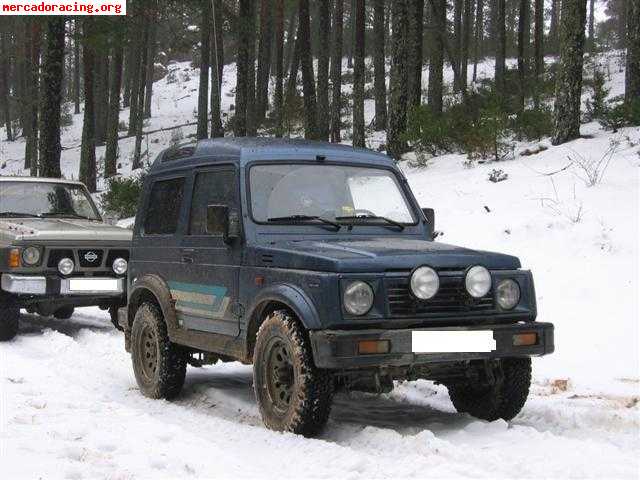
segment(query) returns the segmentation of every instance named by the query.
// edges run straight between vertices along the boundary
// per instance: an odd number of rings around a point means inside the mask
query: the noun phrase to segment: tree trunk
[[[95,57],[91,40],[91,34],[93,23],[93,18],[87,17],[83,22],[82,34],[84,91],[84,110],[79,177],[80,181],[86,185],[90,192],[95,192],[97,188],[96,175],[95,134],[94,91],[94,79]]]
[[[355,20],[356,0],[351,0],[350,4],[349,19],[349,27],[350,41],[346,42],[347,50],[347,68],[349,69],[353,68],[353,49],[355,41]]]
[[[264,121],[268,107],[268,91],[271,62],[272,43],[273,31],[273,10],[271,0],[261,0],[260,17],[260,32],[258,52],[258,62],[256,84],[256,121],[260,124]]]
[[[104,145],[106,141],[106,129],[108,113],[108,102],[109,90],[108,86],[109,80],[109,59],[108,52],[105,51],[95,56],[96,68],[96,74],[94,78],[95,98],[95,118],[96,116],[95,131],[96,145]]]
[[[255,91],[256,77],[255,63],[256,59],[256,31],[255,27],[256,19],[256,0],[251,1],[251,12],[248,20],[251,24],[248,53],[249,51],[247,86],[246,85],[247,101],[246,117],[247,133],[248,136],[257,136],[256,105],[256,89]]]
[[[224,63],[224,53],[222,29],[223,24],[222,17],[222,0],[212,0],[213,9],[212,16],[211,53],[211,109],[211,138],[224,137],[224,131],[221,118],[221,88]]]
[[[25,169],[29,168],[31,176],[37,176],[38,168],[38,111],[40,94],[39,91],[39,71],[41,40],[41,32],[39,20],[32,18],[28,20],[28,30],[27,34],[28,40],[28,57],[26,63],[26,69],[27,73],[26,78],[27,86],[26,90],[27,94],[26,99],[26,115],[25,134],[26,139],[25,146]]]
[[[375,119],[374,124],[374,128],[378,131],[386,129],[387,123],[386,84],[385,59],[385,0],[374,0],[373,46],[374,66]]]
[[[127,108],[131,106],[132,77],[133,77],[132,73],[135,57],[135,46],[137,41],[133,39],[133,33],[131,32],[132,28],[130,28],[128,32],[128,37],[125,48],[124,66],[123,75],[123,98],[122,102],[123,108]],[[134,17],[132,27],[135,27],[135,19]]]
[[[484,0],[477,0],[476,11],[474,46],[474,63],[472,81],[477,82],[477,66],[480,59],[484,57],[483,53],[484,33]]]
[[[633,101],[639,102],[640,96],[640,0],[628,0],[627,3],[628,12],[627,17],[627,51],[626,60],[627,58],[625,77],[625,101],[629,104]]]
[[[313,61],[311,53],[310,34],[309,0],[299,0],[299,20],[298,40],[300,47],[300,65],[302,73],[303,93],[304,100],[305,138],[310,139],[318,139],[316,100]]]
[[[464,0],[454,0],[453,25],[453,37],[452,42],[453,46],[452,50],[453,58],[452,62],[454,60],[459,71],[462,58],[462,20],[464,4]],[[461,91],[461,78],[454,79],[454,91]]]
[[[341,93],[343,37],[343,16],[344,0],[336,0],[333,15],[333,34],[332,51],[330,72],[332,88],[331,118],[330,137],[330,142],[339,143],[341,140],[341,106],[342,98]]]
[[[318,134],[320,139],[324,141],[328,140],[329,136],[330,113],[329,108],[329,71],[331,19],[330,11],[332,4],[331,0],[321,0],[319,3],[319,27],[318,36],[319,46],[317,85],[318,107]]]
[[[409,107],[420,106],[422,93],[422,77],[423,55],[423,22],[424,0],[411,0],[407,2],[408,16],[408,45],[409,51],[407,55],[408,81],[407,86]]]
[[[585,38],[586,6],[586,0],[563,0],[562,7],[560,29],[560,54],[556,82],[556,95],[554,111],[554,131],[552,139],[552,144],[557,145],[578,138],[580,134],[580,109],[582,86],[582,79],[583,57]]]
[[[6,131],[6,137],[7,141],[13,141],[13,136],[11,122],[11,114],[9,100],[9,91],[10,87],[9,82],[10,58],[9,58],[7,45],[9,36],[8,32],[3,29],[0,32],[0,110],[2,110],[3,116],[3,121]]]
[[[279,138],[283,136],[284,131],[283,124],[284,95],[283,91],[284,71],[284,0],[275,0],[275,81],[274,100],[275,122],[275,136]]]
[[[81,89],[80,78],[80,66],[81,62],[80,53],[80,40],[81,36],[79,20],[76,18],[73,23],[74,25],[74,37],[73,41],[74,53],[73,65],[74,69],[73,71],[74,101],[74,114],[80,114],[80,99],[81,95],[80,93]]]
[[[590,53],[594,48],[595,38],[595,19],[594,21],[595,0],[589,0],[589,11],[588,32],[588,36],[587,49]]]
[[[495,24],[496,30],[495,36],[496,40],[495,67],[495,87],[498,94],[503,94],[505,87],[505,78],[506,66],[505,62],[506,58],[506,37],[505,14],[505,0],[496,0],[496,20]]]
[[[204,139],[208,137],[208,117],[209,95],[209,73],[210,67],[209,63],[211,58],[210,47],[211,28],[210,25],[211,13],[210,0],[202,0],[201,9],[200,42],[200,68],[198,98],[197,129],[196,135],[198,139]]]
[[[144,106],[144,119],[151,118],[151,106],[153,94],[153,84],[154,64],[157,46],[156,44],[157,28],[157,14],[154,10],[151,14],[149,29],[150,29],[149,36],[148,53],[146,73],[145,97]]]
[[[544,72],[544,0],[534,0],[534,15],[535,19],[534,38],[534,61],[535,75],[533,81],[534,104],[537,109],[539,105],[539,95],[540,85],[543,80]]]
[[[105,157],[105,166],[104,177],[108,178],[117,174],[118,144],[118,136],[120,101],[120,94],[122,82],[123,66],[123,46],[120,38],[114,38],[113,55],[111,64],[109,106],[109,110],[107,124],[107,133]]]
[[[140,33],[145,28],[143,19],[139,18],[134,18],[134,28],[136,33],[132,35],[130,49],[128,53],[131,56],[129,90],[130,88],[129,101],[130,105],[128,133],[131,136],[135,135],[136,131],[138,112],[138,104],[139,106],[138,96],[140,88],[141,78],[140,65],[142,57],[142,53],[144,46]]]
[[[520,111],[524,110],[526,101],[528,76],[529,42],[529,32],[530,28],[529,17],[529,11],[530,9],[529,0],[520,0],[519,5],[518,38],[518,57],[519,95],[519,101],[518,106]]]
[[[353,96],[353,146],[365,148],[365,130],[364,107],[365,61],[365,0],[356,0],[356,9],[354,57],[354,73]]]
[[[236,105],[236,110],[234,124],[234,136],[247,136],[247,116],[250,115],[253,109],[253,104],[249,105],[249,89],[251,74],[253,67],[251,63],[253,58],[251,51],[254,47],[253,41],[254,37],[253,11],[255,10],[255,0],[240,0],[239,5],[238,34],[237,59]]]
[[[462,44],[461,51],[460,74],[461,91],[466,91],[468,82],[468,72],[469,54],[473,21],[472,22],[473,14],[474,0],[464,0],[463,24],[462,29]]]
[[[52,17],[46,23],[46,47],[42,64],[42,100],[40,113],[41,121],[41,131],[39,147],[40,151],[40,176],[61,178],[60,159],[61,150],[60,137],[60,114],[62,99],[62,83],[64,64],[65,32],[65,17]]]
[[[443,109],[443,76],[444,54],[444,44],[446,32],[446,0],[430,0],[430,13],[429,17],[430,25],[432,50],[429,66],[428,103],[430,110],[436,114],[442,113]]]
[[[408,94],[406,86],[408,74],[407,62],[408,44],[407,34],[408,20],[407,3],[400,1],[394,1],[392,7],[391,65],[389,96],[389,124],[387,134],[387,153],[397,160],[407,151],[407,146],[402,137],[406,129]]]
[[[285,103],[287,110],[289,110],[290,104],[295,96],[297,87],[297,79],[300,62],[300,53],[299,30],[296,34],[295,44],[291,60],[290,69],[286,87]]]
[[[551,6],[550,19],[550,27],[548,36],[549,52],[554,53],[554,54],[558,52],[558,41],[560,13],[560,8],[561,0],[552,0]]]
[[[151,27],[147,17],[147,21],[144,21],[141,46],[141,60],[139,70],[139,76],[137,100],[137,110],[135,130],[135,142],[132,166],[132,171],[142,167],[142,146],[143,124],[144,120],[143,116],[145,95],[146,81],[145,77],[146,75],[149,49],[148,47]],[[145,15],[151,15],[149,10],[145,10]]]
[[[296,46],[297,30],[297,8],[291,8],[290,15],[288,19],[287,26],[286,51],[285,56],[284,71],[290,71],[292,63],[294,59],[294,54]]]

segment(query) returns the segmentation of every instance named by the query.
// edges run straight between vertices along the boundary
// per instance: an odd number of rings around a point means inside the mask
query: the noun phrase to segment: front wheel
[[[465,412],[477,418],[489,421],[494,421],[500,419],[511,420],[521,411],[527,399],[531,381],[531,358],[507,358],[500,360],[501,376],[491,385],[482,385],[470,380],[466,382],[447,385],[452,402],[458,412]]]
[[[329,372],[315,367],[309,342],[302,327],[292,314],[284,310],[274,312],[263,322],[258,333],[254,353],[254,388],[260,412],[265,425],[272,430],[287,431],[308,436],[312,436],[320,432],[328,420],[333,397],[333,377]]]
[[[156,399],[170,399],[176,397],[180,392],[185,381],[187,359],[186,355],[180,347],[170,341],[162,314],[156,305],[149,303],[144,303],[138,309],[135,315],[131,333],[131,353],[134,372],[138,386],[145,396]]]
[[[17,335],[19,328],[19,317],[20,311],[18,307],[11,304],[11,303],[0,300],[0,341],[8,341],[12,339]]]
[[[74,307],[72,306],[64,306],[66,307],[62,307],[55,311],[53,315],[56,319],[65,320],[70,319],[74,312]]]

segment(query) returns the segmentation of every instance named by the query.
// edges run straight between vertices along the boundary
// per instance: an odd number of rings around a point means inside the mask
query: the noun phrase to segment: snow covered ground
[[[535,277],[540,320],[556,324],[556,353],[534,361],[534,386],[523,412],[511,422],[484,423],[454,412],[445,389],[424,381],[397,384],[393,393],[379,397],[361,394],[339,395],[326,432],[318,440],[267,431],[262,425],[252,391],[251,367],[233,363],[188,370],[187,385],[179,401],[149,401],[138,392],[121,334],[113,330],[105,314],[96,309],[81,309],[67,322],[23,315],[21,332],[14,342],[0,345],[0,474],[2,478],[58,478],[81,479],[282,477],[405,478],[476,477],[487,478],[637,478],[640,474],[640,366],[639,349],[640,128],[629,128],[612,135],[593,123],[581,127],[585,138],[554,148],[548,141],[518,144],[514,160],[465,168],[462,154],[434,158],[426,169],[402,166],[421,205],[436,208],[436,225],[444,242],[517,255]],[[146,130],[194,121],[198,71],[178,63],[180,81],[168,84],[165,78],[154,85],[154,115]],[[0,174],[21,173],[23,142],[0,143]],[[580,164],[599,161],[614,147],[601,183],[587,187]],[[63,151],[63,171],[68,178],[77,177],[79,148]],[[177,138],[169,132],[150,135],[147,145],[153,156]],[[223,94],[225,109],[232,103],[235,74],[232,65],[226,69]],[[81,115],[63,136],[62,145],[71,147],[80,143]],[[621,94],[624,75],[611,63],[611,95]],[[128,174],[132,140],[121,142],[121,173]],[[509,179],[495,184],[487,180],[492,169],[503,169]],[[531,156],[520,155],[541,145],[548,149]],[[490,75],[492,62],[480,65],[481,75]],[[374,147],[385,139],[377,134],[369,140]],[[193,127],[181,129],[184,137],[196,131]],[[372,102],[367,103],[367,115],[372,116]]]

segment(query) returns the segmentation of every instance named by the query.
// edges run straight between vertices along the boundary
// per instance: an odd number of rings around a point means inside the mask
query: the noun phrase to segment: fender
[[[261,306],[266,303],[274,301],[282,303],[288,306],[300,320],[307,330],[315,330],[321,328],[321,323],[319,315],[313,302],[305,292],[297,287],[290,284],[276,284],[268,287],[260,291],[254,298],[248,310],[248,318],[253,319],[255,315],[260,313]]]
[[[128,323],[130,328],[133,322],[135,311],[141,300],[143,300],[146,292],[149,292],[154,297],[163,314],[171,338],[173,332],[177,330],[178,326],[175,308],[175,303],[172,297],[168,286],[162,278],[154,274],[148,274],[137,279],[135,283],[131,286],[128,305]]]

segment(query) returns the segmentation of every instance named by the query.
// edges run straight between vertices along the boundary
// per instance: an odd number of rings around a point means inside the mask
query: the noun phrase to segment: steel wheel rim
[[[290,352],[286,344],[281,339],[275,339],[269,343],[267,348],[265,377],[268,395],[275,410],[282,414],[286,412],[290,407],[295,381],[294,369]]]
[[[139,341],[138,356],[143,376],[149,381],[155,377],[158,366],[158,350],[159,350],[156,333],[151,327],[145,326],[142,330]]]

